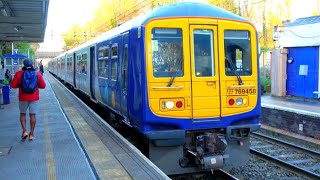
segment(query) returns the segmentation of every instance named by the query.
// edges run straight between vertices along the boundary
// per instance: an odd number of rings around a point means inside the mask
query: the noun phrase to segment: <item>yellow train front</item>
[[[150,140],[149,149],[149,158],[167,174],[174,174],[195,171],[234,167],[244,165],[249,157],[249,132],[259,130],[260,98],[258,60],[258,43],[256,30],[252,24],[247,20],[222,9],[206,4],[189,2],[166,5],[155,10],[151,13],[144,17],[142,32],[145,38],[145,54],[146,92],[144,120],[142,131]]]

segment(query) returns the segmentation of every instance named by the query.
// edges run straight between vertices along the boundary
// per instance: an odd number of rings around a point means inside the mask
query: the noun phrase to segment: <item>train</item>
[[[167,175],[215,170],[244,166],[249,159],[250,133],[260,129],[259,117],[261,112],[261,106],[258,53],[259,49],[257,30],[249,20],[213,5],[197,2],[176,2],[160,6],[147,13],[132,19],[52,59],[48,64],[48,70],[58,78],[108,110],[116,120],[139,133],[146,142],[148,150],[147,157]]]

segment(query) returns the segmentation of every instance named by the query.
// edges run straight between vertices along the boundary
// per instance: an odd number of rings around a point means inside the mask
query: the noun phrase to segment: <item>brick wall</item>
[[[292,112],[289,112],[281,110],[266,108],[262,108],[262,113],[260,117],[260,121],[262,125],[263,124],[274,127],[280,129],[295,133],[309,137],[320,139],[320,117],[313,116],[309,115],[304,115]]]

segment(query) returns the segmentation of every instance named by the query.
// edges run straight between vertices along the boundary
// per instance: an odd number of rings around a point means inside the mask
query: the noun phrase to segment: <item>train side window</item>
[[[70,72],[72,72],[72,60],[73,58],[72,57],[68,57],[67,60],[67,70]]]
[[[61,69],[64,70],[65,70],[65,59],[63,57],[61,60]]]
[[[76,59],[77,65],[77,72],[80,73],[81,73],[82,62],[81,59],[81,55],[77,55]]]
[[[117,81],[117,61],[116,60],[112,60],[111,63],[111,80]]]
[[[98,76],[101,78],[108,78],[107,64],[107,60],[98,60]]]
[[[241,76],[248,76],[252,75],[252,67],[251,46],[250,31],[240,30],[227,30],[224,32],[225,56],[225,67],[226,75],[229,76],[235,76],[238,74]],[[238,73],[235,72],[237,71]]]
[[[152,28],[152,57],[153,73],[154,77],[160,78],[165,77],[182,77],[184,74],[183,63],[184,65],[183,58],[183,54],[182,33],[182,29],[178,28]]]
[[[82,62],[81,73],[86,74],[87,74],[87,57],[88,57],[86,53],[84,54],[82,54]]]
[[[122,67],[122,75],[123,83],[122,81],[123,90],[126,90],[127,88],[128,75],[127,77],[128,71],[127,73],[128,69],[128,44],[126,44],[125,47],[124,53],[124,57]]]
[[[193,35],[194,33],[194,54],[195,72],[195,76],[200,77],[210,77],[214,76],[214,52],[213,35],[213,31],[211,30],[194,30]]]
[[[61,59],[58,59],[58,69],[62,70],[61,69]]]
[[[102,59],[110,57],[109,56],[109,46],[102,46],[104,47],[100,47],[98,51],[98,59]]]
[[[117,58],[118,56],[118,45],[117,44],[113,44],[111,50],[111,54],[112,52],[111,57],[112,58]]]

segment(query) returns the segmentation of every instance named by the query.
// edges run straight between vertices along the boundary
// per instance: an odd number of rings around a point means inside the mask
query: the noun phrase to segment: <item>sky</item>
[[[102,0],[51,0],[49,6],[47,24],[45,36],[44,43],[41,43],[39,51],[57,51],[62,50],[63,45],[63,34],[69,30],[73,25],[84,25],[87,21],[91,20],[94,16],[95,11],[99,8],[99,5]],[[318,7],[317,4],[320,0],[292,0],[292,6],[291,10],[293,18],[294,19],[302,17],[307,17],[312,15],[312,13],[316,11]]]
[[[85,24],[89,20],[93,19],[95,11],[99,8],[99,3],[100,5],[101,0],[51,0],[49,4],[47,24],[45,35],[44,43],[41,43],[39,51],[58,51],[62,49],[63,45],[63,34],[69,30],[72,26],[76,24],[81,26]]]

